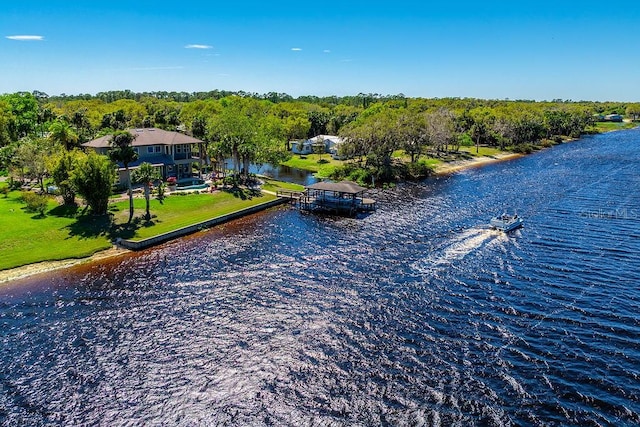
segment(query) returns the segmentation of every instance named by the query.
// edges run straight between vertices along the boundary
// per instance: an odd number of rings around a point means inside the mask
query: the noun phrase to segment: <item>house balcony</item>
[[[176,160],[184,160],[192,158],[190,153],[175,153],[173,157],[175,161]]]

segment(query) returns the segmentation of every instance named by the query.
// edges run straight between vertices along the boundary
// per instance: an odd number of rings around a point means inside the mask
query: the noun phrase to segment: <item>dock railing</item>
[[[299,191],[287,190],[277,190],[276,192],[276,196],[280,198],[287,199],[289,199],[292,204],[296,203],[303,197],[303,193]]]

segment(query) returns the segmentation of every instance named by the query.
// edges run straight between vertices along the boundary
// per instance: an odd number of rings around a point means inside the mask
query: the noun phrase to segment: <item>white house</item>
[[[309,139],[301,141],[292,142],[292,153],[304,155],[314,153],[314,146],[318,144],[324,144],[324,153],[330,153],[335,159],[337,156],[339,146],[343,143],[343,139],[334,135],[319,135]]]

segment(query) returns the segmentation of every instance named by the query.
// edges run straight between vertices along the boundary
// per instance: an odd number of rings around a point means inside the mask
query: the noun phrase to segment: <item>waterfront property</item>
[[[279,191],[277,196],[289,198],[302,210],[309,211],[321,211],[342,214],[354,215],[359,212],[368,212],[376,210],[376,201],[372,199],[363,197],[366,189],[351,181],[343,181],[338,183],[328,182],[319,182],[306,187],[304,192]]]
[[[132,144],[139,157],[136,161],[129,165],[129,169],[134,169],[144,162],[152,164],[158,171],[163,180],[174,176],[179,182],[191,180],[193,176],[193,164],[200,161],[200,158],[193,155],[194,147],[203,144],[201,140],[181,133],[152,128],[143,129],[129,129],[128,132],[136,136]],[[111,135],[106,135],[83,144],[81,146],[95,150],[97,153],[106,155],[111,147],[110,143]],[[119,184],[127,185],[127,177],[124,167],[120,164],[118,174]]]
[[[339,147],[343,142],[343,139],[337,136],[331,135],[319,135],[306,140],[292,142],[291,147],[292,153],[296,154],[303,155],[321,152],[331,154],[332,158],[339,159],[338,151]],[[317,147],[321,146],[321,148]]]

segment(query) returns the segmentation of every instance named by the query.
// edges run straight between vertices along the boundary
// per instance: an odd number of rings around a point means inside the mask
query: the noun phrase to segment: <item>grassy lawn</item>
[[[433,158],[424,158],[424,157],[420,159],[420,160],[425,162],[431,169],[435,169],[436,166],[443,163],[443,161],[439,159]]]
[[[45,216],[26,212],[18,191],[9,192],[8,197],[0,196],[0,270],[8,269],[38,262],[87,257],[97,252],[112,247],[111,241],[118,237],[130,239],[143,239],[200,222],[275,199],[274,195],[239,189],[235,191],[221,191],[211,194],[170,195],[161,205],[155,198],[151,200],[151,220],[147,222],[143,218],[145,210],[145,201],[143,197],[134,199],[135,212],[134,219],[131,224],[127,224],[128,214],[128,201],[118,201],[110,205],[110,215],[99,217],[84,213],[81,208],[59,206],[52,198]],[[265,188],[274,191],[281,189],[301,190],[303,186],[269,180]],[[7,185],[0,182],[0,187]]]
[[[268,190],[273,192],[277,192],[279,190],[304,191],[304,186],[297,184],[273,180],[268,178],[262,177],[261,179],[264,183],[262,186],[263,189]]]
[[[151,199],[150,210],[152,217],[149,222],[144,220],[145,204],[144,198],[134,198],[135,218],[132,225],[126,225],[128,217],[128,201],[123,201],[112,204],[110,211],[114,214],[115,234],[120,237],[137,240],[147,238],[200,222],[275,199],[275,196],[264,193],[260,195],[253,194],[248,189],[234,193],[223,191],[209,194],[170,195],[161,205],[156,199]]]
[[[602,133],[610,131],[625,129],[629,129],[637,127],[639,123],[619,122],[597,122],[592,126],[586,130],[596,132]]]
[[[508,152],[503,151],[498,148],[492,147],[488,147],[480,146],[478,154],[476,151],[476,146],[470,147],[460,147],[459,151],[468,153],[473,156],[485,156],[489,157],[501,154],[505,154]]]
[[[294,155],[285,162],[281,163],[282,165],[315,173],[317,177],[326,177],[330,176],[335,167],[343,165],[343,161],[333,159],[329,154],[317,155],[319,154],[309,154],[304,156]],[[328,162],[326,163],[317,163],[321,159]]]
[[[0,270],[43,261],[87,257],[98,251],[110,248],[111,244],[103,221],[90,217],[79,220],[70,212],[61,208],[52,200],[49,205],[50,209],[43,218],[39,214],[29,213],[24,210],[24,204],[20,200],[20,192],[15,191],[8,194],[8,198],[0,197]]]

